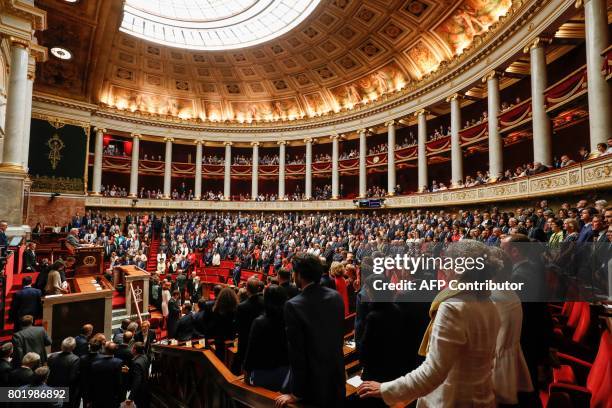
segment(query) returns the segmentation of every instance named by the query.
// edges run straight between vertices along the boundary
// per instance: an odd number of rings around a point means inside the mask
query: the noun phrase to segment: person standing
[[[42,304],[41,300],[42,296],[42,292],[38,289],[32,287],[32,276],[25,276],[22,281],[23,288],[14,294],[10,312],[11,318],[14,324],[14,331],[19,331],[21,328],[21,320],[23,316],[30,315],[34,317],[34,318],[42,315]]]
[[[115,343],[107,342],[104,347],[104,353],[99,355],[91,364],[91,374],[94,384],[91,388],[92,394],[92,408],[114,408],[118,407],[121,401],[121,383],[123,368],[123,362],[119,359],[114,357],[113,355],[117,348]]]
[[[69,389],[69,393],[70,399],[69,403],[64,405],[67,407],[78,407],[80,398],[76,398],[78,391],[79,370],[80,358],[73,353],[76,346],[75,338],[71,337],[66,337],[61,344],[61,351],[49,355],[47,363],[50,370],[50,374],[47,383],[50,387],[65,387]]]
[[[251,326],[254,320],[262,314],[264,309],[263,298],[259,291],[260,281],[256,278],[252,277],[247,280],[246,289],[248,298],[238,305],[236,315],[236,323],[238,331],[238,349],[236,361],[237,367],[241,367],[243,359],[248,347],[249,339],[249,335],[251,330]]]
[[[167,328],[168,338],[173,338],[176,334],[176,329],[181,315],[180,300],[180,293],[178,290],[174,290],[170,299],[168,303],[168,317]]]
[[[319,283],[324,272],[324,268],[319,258],[313,255],[299,253],[294,256],[293,268],[301,293],[286,303],[284,313],[288,345],[291,376],[289,383],[290,394],[284,394],[276,398],[276,406],[281,407],[299,401],[315,406],[324,407],[343,407],[345,397],[345,377],[343,351],[344,304],[338,292],[321,286]]]
[[[132,348],[133,359],[132,360],[130,372],[130,397],[135,403],[137,408],[148,408],[150,407],[149,372],[150,362],[147,356],[144,343],[140,342],[136,342]]]
[[[51,340],[43,327],[34,326],[34,318],[30,315],[24,315],[21,320],[22,329],[14,334],[12,340],[14,347],[14,356],[20,361],[23,356],[28,353],[33,352],[39,355],[42,362],[45,363],[47,359],[46,347],[51,345]]]
[[[161,300],[162,298],[161,305],[162,315],[167,328],[167,322],[169,311],[169,302],[171,298],[171,294],[170,289],[171,286],[169,282],[165,281],[163,283],[161,295]]]

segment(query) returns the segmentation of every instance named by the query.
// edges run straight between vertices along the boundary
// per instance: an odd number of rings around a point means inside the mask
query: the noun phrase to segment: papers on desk
[[[62,294],[55,294],[53,295],[46,295],[45,298],[49,298],[60,297],[64,295]]]
[[[363,382],[360,376],[354,376],[356,377],[349,378],[346,382],[350,385],[356,388],[358,388]]]
[[[355,341],[351,340],[345,342],[345,346],[346,346],[353,349],[357,346],[356,345]]]

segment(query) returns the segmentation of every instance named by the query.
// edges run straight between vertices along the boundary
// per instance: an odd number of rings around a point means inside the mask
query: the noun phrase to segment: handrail
[[[137,300],[136,295],[132,284],[130,281],[129,286],[130,286],[130,290],[133,302],[136,308],[138,319],[140,324],[142,324],[143,321],[140,310]]]

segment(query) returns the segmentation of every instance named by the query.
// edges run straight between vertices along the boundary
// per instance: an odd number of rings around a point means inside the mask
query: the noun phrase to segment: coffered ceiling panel
[[[40,68],[41,74],[35,86],[39,89],[69,96],[78,94],[92,102],[115,108],[163,116],[167,115],[208,120],[265,121],[283,119],[294,119],[347,109],[374,101],[385,94],[394,92],[436,70],[440,63],[461,53],[478,36],[483,34],[512,8],[513,0],[334,0],[324,1],[299,25],[281,37],[252,47],[219,51],[202,51],[164,46],[118,31],[122,13],[110,14],[102,24],[100,10],[103,4],[112,9],[121,8],[121,0],[84,0],[72,6],[59,1],[45,0],[39,5],[49,12],[49,30],[43,34],[43,46],[63,44],[75,52],[74,60],[63,61],[52,58]],[[86,66],[89,60],[96,60],[96,70]]]

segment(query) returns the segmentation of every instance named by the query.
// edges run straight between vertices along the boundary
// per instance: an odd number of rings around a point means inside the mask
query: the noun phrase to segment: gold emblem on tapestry
[[[52,169],[55,170],[62,157],[61,155],[61,151],[65,146],[64,142],[62,141],[57,133],[54,133],[52,137],[48,140],[47,145],[50,150],[48,157],[51,164]]]

